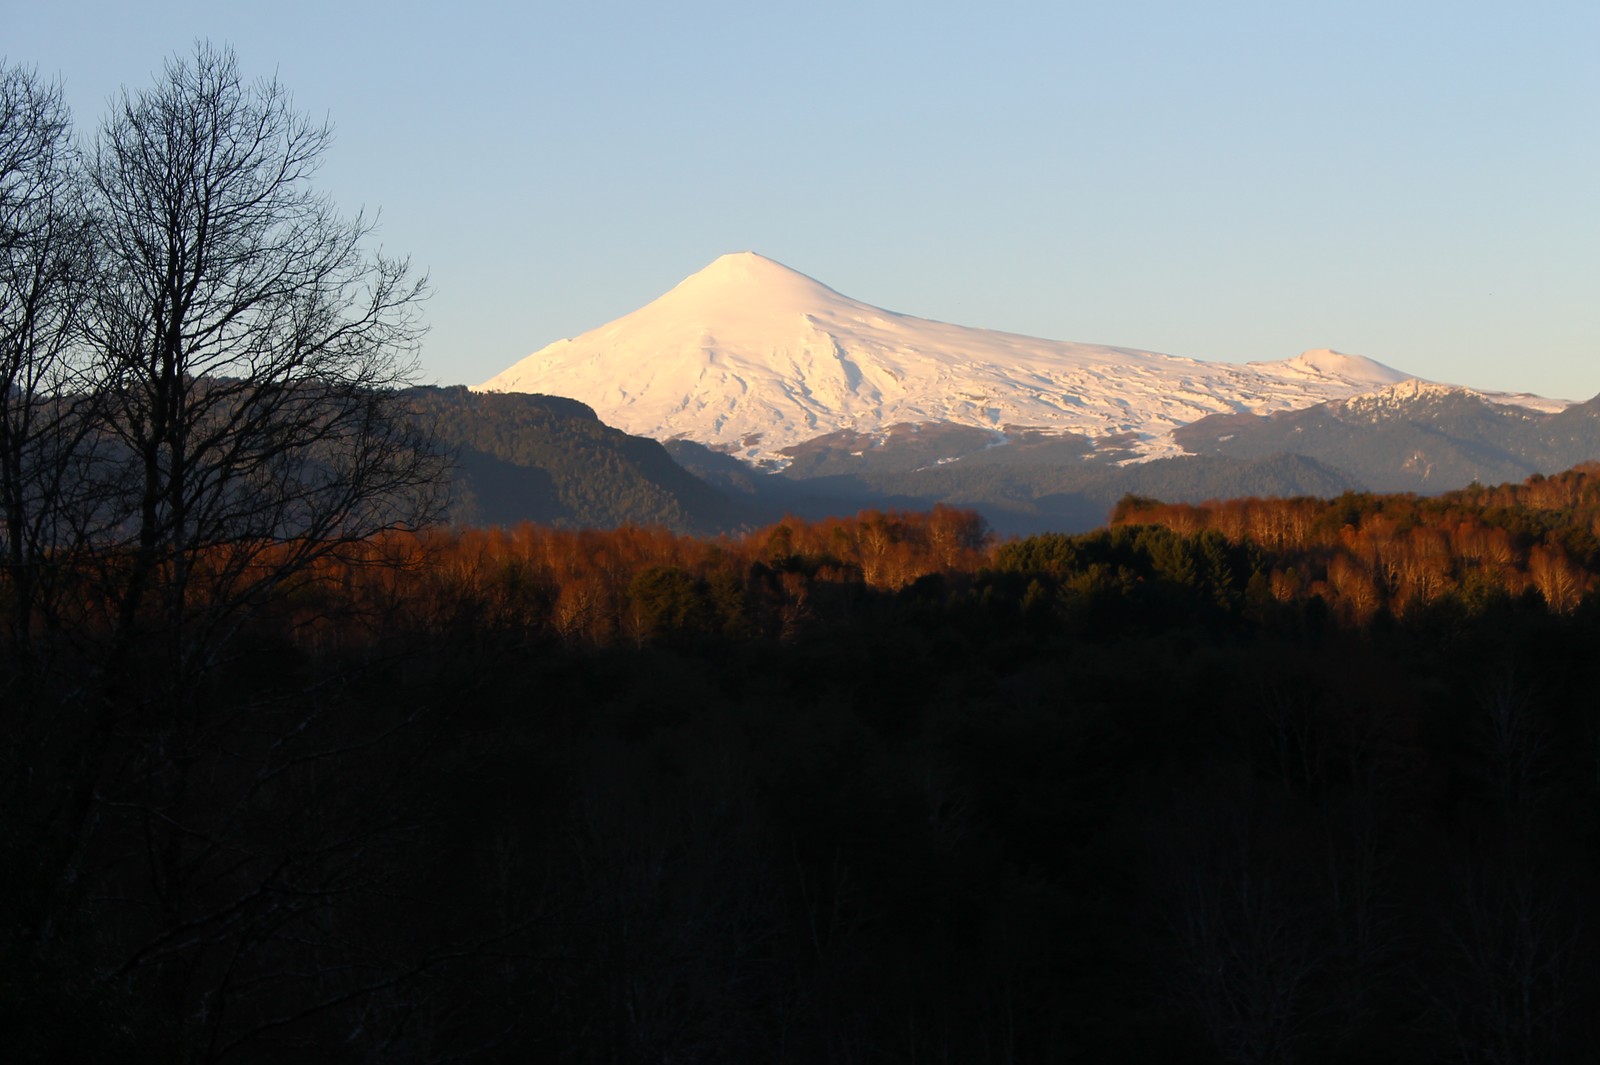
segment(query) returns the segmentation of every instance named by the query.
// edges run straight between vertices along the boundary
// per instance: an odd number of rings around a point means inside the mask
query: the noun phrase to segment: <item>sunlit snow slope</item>
[[[575,398],[593,407],[601,419],[628,432],[660,439],[688,438],[753,459],[775,459],[782,448],[844,428],[868,433],[897,423],[941,421],[986,428],[1001,434],[1030,429],[1106,438],[1134,434],[1133,451],[1146,459],[1179,452],[1170,430],[1210,414],[1229,412],[1270,413],[1381,389],[1409,376],[1366,358],[1321,350],[1278,362],[1231,365],[1129,349],[1040,339],[905,316],[858,302],[770,259],[745,251],[722,256],[655,301],[596,330],[546,346],[478,387],[483,390],[538,392]]]

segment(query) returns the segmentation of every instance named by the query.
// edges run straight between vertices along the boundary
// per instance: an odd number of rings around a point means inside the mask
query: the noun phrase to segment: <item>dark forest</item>
[[[131,653],[112,676],[95,649],[92,603],[6,655],[4,906],[11,914],[1,1027],[20,1061],[918,1061],[1547,1062],[1589,1060],[1595,1034],[1596,801],[1600,796],[1600,721],[1595,710],[1600,473],[1592,469],[1434,498],[1356,495],[1177,507],[1128,498],[1109,529],[994,544],[974,514],[950,509],[780,524],[734,540],[526,527],[377,536],[322,559],[255,606],[210,665],[175,679]],[[67,806],[92,774],[91,811]]]

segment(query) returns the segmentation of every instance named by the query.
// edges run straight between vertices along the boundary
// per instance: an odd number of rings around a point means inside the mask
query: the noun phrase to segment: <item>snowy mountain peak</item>
[[[1424,400],[1440,400],[1452,397],[1483,399],[1480,393],[1465,388],[1410,378],[1380,389],[1347,398],[1340,405],[1346,412],[1368,414],[1410,406]]]
[[[578,337],[549,344],[478,387],[482,390],[540,392],[580,399],[609,424],[656,439],[687,438],[755,460],[783,463],[783,449],[840,429],[873,432],[898,423],[946,422],[1005,434],[1027,430],[1114,441],[1117,454],[1153,458],[1182,452],[1171,436],[1172,429],[1215,413],[1273,413],[1369,392],[1405,380],[1409,375],[1359,356],[1318,349],[1283,361],[1235,365],[1107,346],[1047,340],[942,323],[887,311],[846,297],[814,279],[752,251],[723,255],[644,307]]]
[[[771,259],[749,251],[723,255],[679,284],[655,303],[669,305],[679,312],[709,317],[741,305],[767,313],[797,313],[844,298],[822,283]]]
[[[1347,414],[1375,417],[1383,413],[1414,409],[1421,404],[1456,399],[1525,409],[1542,413],[1554,413],[1571,405],[1570,401],[1523,394],[1479,391],[1461,386],[1433,382],[1415,378],[1408,378],[1382,388],[1348,397],[1338,405]]]
[[[752,251],[743,251],[724,254],[679,284],[676,290],[753,286],[768,289],[794,288],[802,292],[821,290],[832,292],[828,287],[800,272]]]
[[[1251,363],[1252,366],[1280,366],[1288,371],[1303,374],[1308,377],[1330,379],[1368,386],[1394,384],[1409,379],[1409,375],[1363,356],[1346,354],[1330,349],[1312,349],[1280,363]]]

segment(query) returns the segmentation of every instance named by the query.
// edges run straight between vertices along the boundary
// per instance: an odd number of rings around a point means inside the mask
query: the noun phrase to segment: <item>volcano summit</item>
[[[1273,414],[1388,387],[1411,376],[1366,358],[1319,349],[1282,361],[1234,365],[1117,347],[1047,340],[914,318],[859,302],[766,257],[743,251],[722,256],[648,305],[585,334],[548,345],[478,386],[478,390],[547,393],[581,400],[605,421],[630,433],[664,440],[689,439],[749,460],[782,465],[786,448],[841,430],[871,436],[895,425],[945,423],[990,431],[998,442],[1015,433],[1072,434],[1094,441],[1116,440],[1120,455],[1148,459],[1180,454],[1172,430],[1213,414]]]

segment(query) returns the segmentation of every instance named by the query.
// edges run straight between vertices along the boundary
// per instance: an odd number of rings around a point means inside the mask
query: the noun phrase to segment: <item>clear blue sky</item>
[[[330,117],[338,133],[321,182],[344,209],[381,208],[383,243],[427,268],[435,284],[423,373],[435,383],[477,383],[546,343],[590,329],[643,304],[725,251],[755,249],[871,304],[962,324],[1232,361],[1284,358],[1315,346],[1360,353],[1434,380],[1584,399],[1600,389],[1600,3],[1074,2],[979,6],[972,3],[457,3],[354,2],[41,4],[2,0],[0,56],[62,80],[83,131],[92,130],[118,86],[144,86],[166,58],[202,38],[233,46],[247,75],[276,73],[303,110]]]

